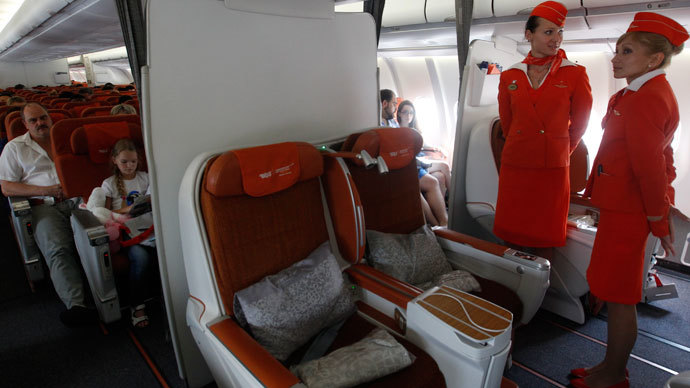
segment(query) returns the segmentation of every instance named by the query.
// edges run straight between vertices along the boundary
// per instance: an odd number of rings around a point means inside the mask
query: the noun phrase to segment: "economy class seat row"
[[[140,119],[138,115],[120,115],[116,116],[54,119],[54,123],[51,129],[51,142],[57,173],[66,198],[81,197],[86,203],[93,188],[100,186],[103,180],[111,175],[109,164],[109,151],[117,140],[130,137],[140,149],[141,161],[140,169],[146,172],[146,165]],[[96,217],[87,210],[78,209],[72,213],[71,222],[76,246],[101,320],[106,324],[120,319],[120,297],[117,292],[116,281],[126,281],[129,271],[129,261],[124,253],[110,253],[108,234]],[[22,197],[9,197],[13,227],[29,282],[32,288],[34,282],[42,280],[46,275],[40,252],[33,239],[31,211],[30,200]],[[13,136],[21,136],[26,130],[22,125]]]

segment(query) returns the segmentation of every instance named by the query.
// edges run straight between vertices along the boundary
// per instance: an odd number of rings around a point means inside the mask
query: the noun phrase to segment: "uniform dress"
[[[579,142],[586,129],[592,103],[591,90],[585,68],[563,58],[558,68],[551,69],[537,89],[533,88],[527,75],[527,63],[518,63],[501,74],[498,97],[500,118],[506,140],[502,153],[494,229],[495,234],[506,241],[527,247],[546,247],[561,246],[565,244],[567,215],[570,195],[569,178],[569,156]]]
[[[637,304],[641,299],[645,246],[650,230],[655,236],[662,237],[670,234],[667,216],[674,199],[674,193],[671,183],[676,176],[670,144],[679,122],[679,114],[677,102],[663,70],[656,70],[639,77],[610,99],[607,113],[602,123],[605,130],[598,153],[593,164],[585,195],[590,196],[593,204],[600,208],[600,219],[587,276],[591,293],[606,301],[625,304]],[[661,222],[647,222],[647,216],[665,216]]]

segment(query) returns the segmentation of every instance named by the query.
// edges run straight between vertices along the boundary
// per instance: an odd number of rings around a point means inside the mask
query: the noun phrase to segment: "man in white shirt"
[[[380,125],[383,127],[399,127],[399,125],[395,119],[395,113],[397,109],[397,103],[395,94],[392,90],[388,89],[380,89],[381,111],[381,116]]]
[[[51,278],[57,293],[68,309],[60,314],[61,321],[69,327],[94,321],[93,311],[85,308],[84,291],[77,251],[74,246],[73,235],[69,219],[72,211],[80,202],[79,198],[64,199],[53,159],[50,138],[51,119],[45,108],[37,103],[29,102],[21,110],[21,117],[28,132],[8,143],[0,156],[0,185],[5,196],[21,196],[28,197],[31,204],[35,240],[48,265]]]

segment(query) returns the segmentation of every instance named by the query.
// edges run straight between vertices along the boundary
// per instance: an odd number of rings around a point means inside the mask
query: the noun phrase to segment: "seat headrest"
[[[420,152],[423,142],[421,135],[413,129],[409,128],[393,128],[388,127],[373,129],[363,133],[358,137],[352,149],[353,152],[358,153],[365,149],[373,158],[382,156],[387,165],[390,170],[399,169],[406,166],[415,159],[416,155]],[[355,163],[362,165],[361,160],[355,160]]]
[[[86,124],[74,130],[70,137],[70,145],[73,154],[78,155],[88,154],[91,161],[97,164],[104,164],[109,161],[112,148],[117,141],[123,138],[131,138],[132,132],[127,122],[105,122],[94,124]],[[141,139],[133,139],[135,143],[141,143]]]
[[[312,144],[299,142],[288,142],[237,150],[228,151],[211,161],[206,169],[205,188],[211,194],[218,197],[245,195],[259,197],[275,193],[288,188],[298,182],[318,177],[323,173],[323,161],[320,153]]]

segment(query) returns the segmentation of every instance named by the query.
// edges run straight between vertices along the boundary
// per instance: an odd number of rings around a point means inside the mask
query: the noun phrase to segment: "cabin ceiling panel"
[[[499,17],[517,15],[525,15],[525,21],[526,18],[535,6],[542,2],[541,0],[493,0],[493,4],[494,16]],[[581,7],[580,0],[559,0],[569,10],[578,9]]]
[[[425,9],[425,0],[387,0],[384,9],[382,17],[382,25],[386,27],[416,24],[421,24],[426,22]]]
[[[0,58],[4,61],[16,61],[37,62],[53,60],[116,47],[123,46],[124,41],[114,0],[99,0],[81,1],[77,0],[51,16],[47,14],[47,18],[38,26],[0,54]]]

